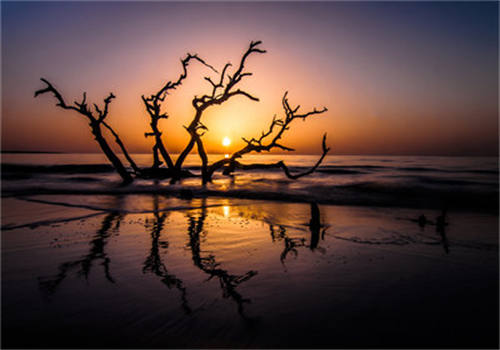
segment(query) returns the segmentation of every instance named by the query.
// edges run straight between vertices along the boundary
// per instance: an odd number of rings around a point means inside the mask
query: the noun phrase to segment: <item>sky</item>
[[[254,74],[241,82],[241,88],[260,98],[259,103],[238,96],[220,106],[210,107],[203,116],[203,122],[209,129],[203,139],[209,153],[229,153],[244,145],[240,137],[255,137],[268,127],[273,115],[282,116],[281,97],[288,90],[290,104],[301,106],[303,111],[326,106],[329,112],[294,123],[282,142],[304,154],[321,153],[321,135],[327,131],[330,154],[425,155],[485,156],[498,155],[498,2],[492,2],[182,2],[2,2],[2,149],[71,152],[100,152],[83,116],[56,107],[54,98],[46,94],[34,99],[34,91],[44,86],[39,80],[41,76],[52,82],[68,101],[80,100],[83,92],[87,92],[88,100],[100,104],[111,91],[118,97],[111,103],[108,120],[131,152],[150,152],[153,139],[143,137],[149,130],[149,119],[140,96],[155,93],[167,80],[175,80],[181,72],[180,59],[189,52],[195,53],[220,70],[228,60],[236,66],[251,40],[262,40],[266,54],[249,56],[246,69]],[[184,84],[166,99],[165,108],[170,117],[160,123],[164,141],[171,154],[181,151],[189,139],[184,127],[193,117],[192,97],[210,92],[210,85],[203,79],[216,74],[193,62]],[[231,138],[231,146],[222,146],[223,137]]]

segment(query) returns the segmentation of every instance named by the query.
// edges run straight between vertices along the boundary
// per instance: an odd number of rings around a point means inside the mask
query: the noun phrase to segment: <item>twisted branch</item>
[[[63,97],[57,90],[47,79],[41,78],[40,80],[48,86],[46,88],[37,90],[34,95],[35,98],[40,95],[46,93],[52,93],[58,102],[56,105],[64,109],[69,110],[73,110],[83,115],[88,118],[91,122],[95,122],[96,120],[90,111],[88,110],[86,102],[86,92],[83,93],[83,97],[82,102],[79,103],[75,101],[74,105],[67,105]]]
[[[209,77],[204,78],[212,85],[212,91],[210,95],[204,95],[200,97],[195,96],[192,101],[192,104],[195,109],[195,115],[190,124],[186,128],[191,137],[187,145],[178,158],[175,165],[177,172],[180,172],[184,160],[196,144],[198,149],[198,153],[202,161],[207,157],[201,141],[201,136],[197,131],[199,127],[203,113],[208,107],[221,104],[233,97],[240,95],[254,101],[259,101],[259,99],[247,92],[240,89],[233,89],[243,78],[252,74],[244,71],[245,64],[248,57],[253,53],[265,53],[266,51],[257,47],[263,42],[259,41],[252,41],[247,50],[242,57],[239,65],[233,75],[226,73],[231,64],[227,63],[224,67],[220,75],[218,83],[216,83]],[[206,164],[202,165],[202,173],[206,173]],[[173,178],[172,183],[179,179]]]
[[[67,110],[73,110],[86,117],[90,123],[91,131],[103,152],[122,178],[125,183],[131,183],[133,179],[120,160],[110,147],[102,134],[101,126],[104,125],[114,136],[115,140],[122,150],[125,156],[136,173],[140,171],[135,163],[127,152],[123,143],[116,132],[104,121],[108,115],[109,105],[115,96],[112,92],[104,100],[104,106],[101,110],[97,104],[93,104],[94,106],[96,115],[89,109],[86,100],[86,92],[83,93],[83,97],[81,102],[75,101],[73,105],[68,105],[65,101],[63,97],[53,85],[47,80],[41,77],[41,81],[45,83],[46,87],[35,92],[34,97],[47,93],[52,93],[58,102],[55,105]]]
[[[152,133],[145,133],[145,137],[151,136],[155,136],[155,144],[153,147],[153,153],[155,161],[152,168],[157,168],[162,163],[159,161],[158,152],[159,152],[164,160],[168,168],[173,168],[174,165],[169,154],[164,145],[161,137],[162,133],[157,126],[160,119],[167,119],[169,115],[165,112],[161,113],[161,106],[170,91],[175,89],[182,84],[183,80],[187,78],[187,68],[191,60],[197,61],[217,73],[217,70],[212,66],[207,63],[196,54],[192,54],[188,53],[186,57],[181,60],[183,70],[182,72],[176,81],[169,81],[155,94],[153,94],[148,97],[142,96],[142,100],[151,119],[150,125],[152,130]]]
[[[238,162],[237,159],[248,153],[255,152],[259,153],[264,151],[268,152],[275,148],[290,151],[295,150],[278,142],[289,128],[292,122],[297,119],[304,120],[313,115],[321,114],[327,111],[326,106],[320,110],[314,109],[306,113],[299,113],[300,105],[294,108],[291,107],[287,97],[289,92],[285,92],[282,101],[282,105],[285,112],[285,118],[281,119],[274,116],[268,130],[262,133],[259,138],[252,138],[249,140],[242,138],[247,145],[228,158],[224,158],[211,164],[206,171],[207,177],[206,181],[210,181],[215,171],[225,166],[224,175],[230,175],[236,168],[245,170],[252,169],[258,169],[281,168],[289,179],[296,179],[314,172],[321,163],[330,149],[326,145],[326,133],[324,134],[322,142],[322,154],[314,166],[304,172],[297,174],[292,174],[286,164],[282,161],[270,164],[253,164],[245,165]],[[267,144],[266,141],[269,137],[271,139]]]

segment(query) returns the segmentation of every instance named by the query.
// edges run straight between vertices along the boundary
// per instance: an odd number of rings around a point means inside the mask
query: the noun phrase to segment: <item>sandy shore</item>
[[[498,347],[498,215],[449,211],[446,231],[440,232],[430,223],[422,227],[414,220],[423,213],[432,223],[441,212],[429,210],[320,205],[320,226],[311,225],[311,205],[303,204],[216,198],[186,200],[158,195],[40,195],[2,199],[2,323],[3,347],[100,347],[138,348],[159,347],[328,347],[399,347]]]

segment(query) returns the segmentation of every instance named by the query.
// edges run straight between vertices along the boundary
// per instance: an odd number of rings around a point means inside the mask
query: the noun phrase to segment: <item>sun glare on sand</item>
[[[227,136],[223,138],[222,143],[223,146],[229,146],[231,143],[231,139],[230,141],[229,136],[228,138]]]

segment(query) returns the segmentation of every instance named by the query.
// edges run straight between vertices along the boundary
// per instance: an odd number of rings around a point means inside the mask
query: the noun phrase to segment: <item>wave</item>
[[[346,165],[323,165],[318,168],[317,172],[329,174],[341,174],[351,175],[371,173],[375,171],[384,172],[402,171],[413,172],[453,173],[458,173],[489,174],[494,175],[499,174],[499,169],[451,169],[432,167],[405,167],[393,166],[348,164]],[[53,165],[39,165],[23,164],[5,163],[1,165],[3,174],[18,174],[15,176],[22,176],[26,177],[32,174],[76,174],[107,173],[115,171],[112,166],[108,164],[75,164]],[[290,169],[298,171],[309,169],[309,165],[290,165]],[[280,169],[268,168],[270,169],[258,169],[252,171],[254,172],[280,172]],[[199,171],[201,166],[188,165],[184,167],[185,169]]]
[[[316,171],[320,173],[332,174],[347,175],[351,175],[366,174],[366,172],[362,171],[339,168],[333,169],[325,168],[327,169],[320,168],[316,170]]]
[[[480,181],[457,179],[443,178],[437,177],[423,176],[401,175],[387,175],[386,177],[406,179],[425,184],[445,185],[450,186],[489,186],[498,187],[498,183]]]
[[[450,208],[498,212],[498,189],[476,190],[464,186],[431,188],[414,184],[373,182],[362,182],[340,185],[317,185],[305,184],[299,187],[284,186],[278,182],[275,187],[269,185],[273,181],[269,180],[264,184],[260,182],[231,187],[226,187],[215,184],[207,186],[185,184],[181,185],[158,185],[137,182],[126,186],[121,186],[114,182],[100,183],[81,183],[77,186],[72,183],[44,184],[3,187],[3,197],[34,195],[39,194],[79,194],[86,195],[107,194],[111,195],[134,194],[164,194],[181,198],[206,197],[224,197],[291,202],[315,202],[323,204],[373,206],[441,209],[445,207]]]
[[[419,167],[394,167],[395,170],[414,172],[419,172],[452,173],[464,173],[485,174],[498,174],[500,170],[496,169],[447,169],[439,168]]]
[[[319,167],[315,173],[296,181],[286,178],[280,169],[257,169],[243,172],[237,171],[231,180],[217,173],[212,184],[202,187],[198,178],[175,185],[169,185],[167,180],[156,184],[152,181],[139,180],[127,186],[118,186],[119,178],[109,164],[74,164],[54,165],[2,164],[2,179],[7,181],[2,182],[2,196],[9,196],[40,194],[121,194],[162,193],[181,197],[186,196],[213,196],[298,202],[315,202],[329,204],[414,207],[423,208],[440,208],[444,206],[478,210],[498,210],[498,171],[493,162],[483,163],[472,162],[469,169],[463,168],[465,162],[431,163],[427,160],[418,167],[418,161],[413,160],[410,166],[401,162],[384,165],[374,164],[357,164],[353,161],[345,162],[339,165],[325,164]],[[307,159],[302,162],[290,158],[290,172],[301,172],[308,168]],[[186,168],[199,174],[200,167],[191,165]]]
[[[326,165],[321,167],[321,168],[332,169],[366,169],[364,170],[373,169],[390,169],[395,167],[386,166],[372,165],[342,165],[338,166],[338,165],[333,166],[331,165]]]

